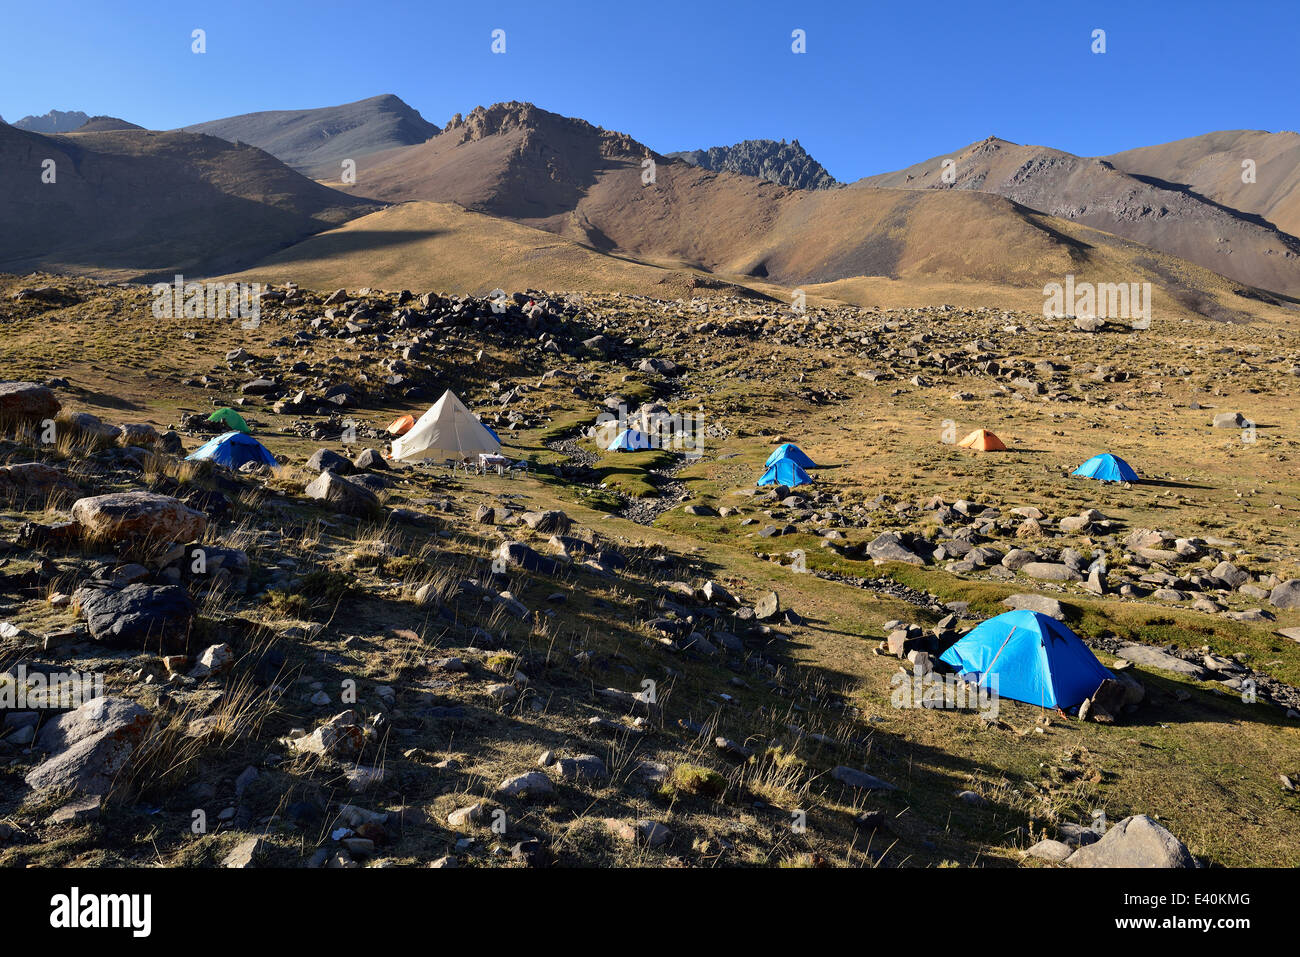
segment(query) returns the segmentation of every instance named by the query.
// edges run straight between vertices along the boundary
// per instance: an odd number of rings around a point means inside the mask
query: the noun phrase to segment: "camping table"
[[[478,458],[480,470],[484,470],[495,469],[499,475],[503,474],[505,469],[510,463],[508,458],[499,454],[481,453]]]

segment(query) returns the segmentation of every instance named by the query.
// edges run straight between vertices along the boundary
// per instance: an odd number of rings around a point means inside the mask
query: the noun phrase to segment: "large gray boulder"
[[[375,449],[368,448],[359,453],[352,461],[352,465],[359,470],[388,470],[390,467],[384,458],[382,453]]]
[[[508,541],[501,544],[493,553],[493,569],[503,571],[511,567],[544,574],[555,574],[559,567],[555,560],[542,555],[526,544],[514,541]]]
[[[1196,868],[1197,864],[1187,847],[1170,832],[1146,815],[1136,815],[1125,818],[1116,824],[1097,842],[1080,848],[1064,861],[1067,866],[1094,868]]]
[[[1282,582],[1274,587],[1269,596],[1269,601],[1273,606],[1288,610],[1300,608],[1300,579],[1291,579]]]
[[[496,794],[503,797],[521,798],[549,797],[554,791],[554,785],[548,776],[540,771],[532,771],[506,778],[496,789]]]
[[[832,770],[831,775],[835,780],[849,787],[864,790],[884,790],[889,791],[896,790],[896,786],[861,770],[845,766],[837,766]]]
[[[377,512],[380,508],[380,503],[374,492],[331,471],[325,470],[304,489],[307,497],[325,502],[341,512],[357,515],[367,515]]]
[[[1236,589],[1250,580],[1250,574],[1227,561],[1221,561],[1210,573],[1210,577],[1221,582],[1228,588]]]
[[[317,450],[307,461],[306,466],[309,470],[319,472],[330,471],[338,475],[349,475],[355,470],[352,462],[344,456],[329,449],[322,448]]]
[[[63,791],[102,795],[107,793],[145,735],[151,721],[150,711],[135,702],[123,698],[106,697],[95,699],[48,722],[36,737],[32,749],[50,755],[26,775],[25,782],[36,791]]]
[[[1058,600],[1046,596],[1035,594],[1014,594],[1004,599],[1003,603],[1006,607],[1017,610],[1030,610],[1058,620],[1064,620],[1064,609]]]
[[[676,363],[670,360],[656,357],[647,357],[638,364],[638,371],[662,375],[670,377],[678,374],[680,370]]]
[[[93,583],[79,588],[74,592],[73,600],[85,618],[92,638],[111,646],[150,650],[168,654],[185,653],[190,629],[195,612],[194,604],[184,588],[173,585],[156,586],[137,583],[120,588],[108,584]]]
[[[1068,844],[1055,840],[1043,840],[1023,851],[1025,856],[1040,859],[1052,863],[1062,863],[1074,853],[1074,849]]]
[[[1062,563],[1042,562],[1028,562],[1021,566],[1019,572],[1023,575],[1042,580],[1063,582],[1064,581],[1080,581],[1084,578],[1079,572],[1069,566]]]
[[[1248,421],[1240,412],[1221,412],[1214,415],[1212,426],[1215,428],[1240,428],[1245,427]]]
[[[532,529],[543,534],[563,534],[568,532],[571,526],[570,518],[564,512],[557,510],[548,510],[540,512],[526,512],[521,517],[522,521]]]
[[[873,559],[877,561],[894,561],[917,565],[925,565],[925,560],[904,544],[900,536],[893,532],[884,532],[866,545],[866,552]]]
[[[122,429],[104,422],[95,415],[84,411],[71,414],[66,419],[67,425],[82,435],[103,442],[115,442],[122,436]]]
[[[1188,676],[1200,680],[1209,678],[1209,672],[1201,666],[1147,645],[1129,643],[1120,646],[1116,652],[1117,656],[1141,665]]]

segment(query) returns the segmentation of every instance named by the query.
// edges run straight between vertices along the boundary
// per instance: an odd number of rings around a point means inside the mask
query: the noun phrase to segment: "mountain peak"
[[[239,115],[189,126],[184,129],[256,146],[267,151],[295,169],[317,176],[338,176],[339,161],[358,158],[388,149],[421,143],[438,133],[438,127],[427,121],[414,109],[394,94],[386,93],[345,104],[302,110],[264,111]]]
[[[144,127],[131,123],[120,118],[105,115],[93,116],[74,131],[79,133],[90,132],[123,131],[137,131],[144,130]]]
[[[85,124],[91,118],[82,111],[66,111],[52,110],[42,116],[28,115],[13,123],[14,127],[31,132],[44,133],[61,133],[72,132]]]
[[[807,153],[798,140],[752,139],[729,146],[710,147],[706,150],[682,151],[667,155],[715,172],[730,172],[762,178],[781,185],[801,189],[823,189],[839,185],[824,167]]]
[[[541,137],[556,135],[599,140],[601,154],[608,156],[642,156],[653,155],[651,150],[627,134],[606,130],[581,119],[564,116],[543,109],[530,102],[509,101],[476,107],[467,115],[455,114],[447,124],[443,134],[450,134],[458,145],[477,141],[495,135],[523,131],[525,148]]]

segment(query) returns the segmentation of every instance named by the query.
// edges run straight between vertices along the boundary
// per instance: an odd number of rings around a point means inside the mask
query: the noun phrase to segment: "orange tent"
[[[959,446],[982,452],[987,451],[1008,451],[1007,446],[994,434],[984,429],[977,429],[960,441]]]
[[[413,416],[408,414],[397,419],[387,427],[387,432],[395,436],[402,436],[414,426],[416,420]]]

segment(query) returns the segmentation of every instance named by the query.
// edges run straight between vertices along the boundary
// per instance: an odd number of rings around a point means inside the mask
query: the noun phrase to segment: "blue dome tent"
[[[1122,459],[1110,453],[1102,453],[1091,458],[1084,463],[1071,474],[1078,476],[1092,478],[1102,481],[1118,482],[1122,481],[1135,482],[1140,480],[1135,470]]]
[[[804,468],[791,459],[783,458],[773,463],[763,474],[756,483],[760,486],[780,484],[791,488],[804,484],[812,484],[812,479]]]
[[[253,462],[274,467],[278,464],[272,453],[263,446],[257,439],[238,431],[232,431],[212,439],[186,458],[189,460],[210,460],[217,464],[236,469],[249,462]]]
[[[782,459],[788,459],[803,468],[808,469],[817,467],[813,460],[796,445],[792,443],[785,443],[777,447],[765,462],[765,467],[771,467],[778,461]]]
[[[624,429],[616,437],[607,448],[608,451],[636,451],[647,450],[651,448],[651,443],[649,438],[641,432],[631,429]]]
[[[978,686],[996,690],[999,696],[1043,707],[1073,708],[1092,696],[1104,680],[1112,676],[1073,632],[1059,621],[1034,611],[1017,610],[1001,614],[980,624],[954,644],[939,657]]]

